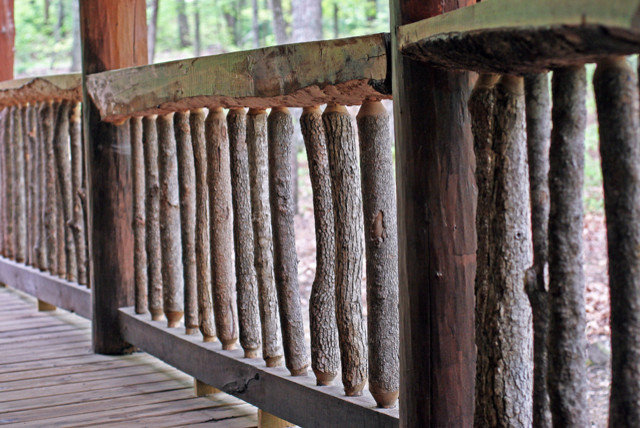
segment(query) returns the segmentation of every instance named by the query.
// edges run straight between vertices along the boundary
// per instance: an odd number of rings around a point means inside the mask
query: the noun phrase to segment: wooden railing
[[[85,200],[84,155],[81,132],[81,75],[61,75],[40,78],[14,80],[0,84],[0,105],[2,109],[2,127],[0,161],[2,169],[0,247],[1,259],[0,281],[30,293],[47,303],[74,311],[91,319],[91,307],[88,277],[88,260],[85,218]]]

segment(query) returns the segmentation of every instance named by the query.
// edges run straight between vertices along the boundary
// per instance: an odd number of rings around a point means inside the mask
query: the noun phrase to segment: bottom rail
[[[199,335],[185,335],[182,329],[164,327],[164,322],[151,320],[149,315],[136,315],[133,307],[119,309],[119,319],[123,337],[126,341],[199,380],[258,407],[263,410],[295,424],[307,427],[322,426],[344,426],[395,427],[399,426],[398,409],[376,409],[375,401],[368,393],[360,397],[346,397],[339,386],[316,386],[313,376],[290,376],[285,367],[267,368],[262,360],[244,358],[242,349],[224,351],[219,343],[204,343]]]
[[[92,320],[92,312],[91,291],[87,288],[41,271],[35,268],[0,257],[0,282],[11,288],[24,292],[54,306],[73,312],[87,319]]]

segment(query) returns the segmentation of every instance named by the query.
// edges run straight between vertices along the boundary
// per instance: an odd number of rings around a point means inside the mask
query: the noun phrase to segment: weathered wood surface
[[[193,391],[190,377],[146,354],[139,353],[122,357],[110,357],[93,354],[90,349],[90,323],[69,313],[37,314],[34,300],[8,290],[0,290],[0,308],[4,314],[8,308],[13,313],[19,312],[14,322],[31,321],[35,317],[44,325],[64,326],[69,330],[41,335],[45,328],[23,329],[21,337],[1,338],[0,355],[0,412],[4,423],[26,426],[48,426],[71,425],[107,426],[111,424],[121,426],[171,426],[205,422],[209,425],[225,427],[233,426],[248,427],[256,425],[256,408],[223,394],[207,398],[197,398]],[[33,347],[24,345],[31,342]]]
[[[290,376],[288,371],[283,367],[266,368],[261,360],[244,358],[244,350],[223,351],[220,343],[203,343],[198,334],[188,336],[164,327],[163,323],[149,320],[148,316],[135,315],[134,308],[121,308],[120,320],[125,338],[131,343],[190,375],[279,417],[301,426],[318,426],[318,421],[322,420],[322,426],[398,427],[398,409],[376,409],[374,400],[366,391],[363,397],[345,397],[340,386],[317,386],[312,376]]]
[[[640,24],[637,11],[640,5],[639,0],[584,0],[577,3],[573,0],[543,0],[534,2],[523,0],[491,0],[438,16],[402,26],[398,29],[398,46],[403,53],[411,57],[449,68],[467,69],[483,72],[518,73],[538,72],[551,68],[591,62],[604,55],[622,55],[640,52]]]
[[[37,77],[24,78],[0,82],[0,106],[5,106],[50,101],[70,101],[79,102],[82,98],[81,74],[76,73],[72,74],[65,74]]]
[[[87,79],[87,87],[104,120],[117,122],[131,115],[158,114],[174,111],[214,106],[268,108],[275,106],[309,106],[335,102],[343,104],[358,104],[366,98],[377,99],[390,98],[387,82],[387,34],[377,34],[368,36],[317,42],[299,43],[177,61],[98,74]]]

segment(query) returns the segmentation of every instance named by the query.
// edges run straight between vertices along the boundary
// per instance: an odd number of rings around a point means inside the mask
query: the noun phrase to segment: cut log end
[[[278,367],[282,365],[282,360],[283,360],[282,356],[276,356],[272,357],[269,357],[265,358],[265,362],[267,367]]]
[[[254,359],[258,358],[258,350],[250,349],[245,349],[244,352],[244,356],[245,358]]]
[[[359,384],[352,385],[347,387],[345,387],[345,395],[354,397],[356,396],[360,396],[363,394],[363,390],[366,383],[366,381]]]
[[[333,384],[333,382],[337,375],[336,373],[326,373],[315,370],[314,369],[314,373],[316,377],[318,387],[319,386],[329,386]]]
[[[307,376],[308,374],[308,366],[305,366],[301,368],[290,368],[289,370],[291,375],[294,376]]]
[[[175,328],[179,327],[180,322],[184,314],[182,311],[169,311],[165,313],[165,315],[167,319],[169,328]]]
[[[188,335],[193,335],[197,334],[199,330],[198,329],[197,327],[186,327],[185,330],[185,334]]]
[[[203,342],[208,343],[215,342],[216,338],[216,336],[209,336],[205,335],[204,337],[203,335]]]
[[[233,338],[231,339],[220,339],[220,340],[222,344],[222,349],[227,351],[236,349],[236,347],[237,339]]]
[[[164,317],[164,315],[162,311],[151,310],[151,315],[152,321],[161,321]]]
[[[391,391],[385,391],[379,390],[381,391],[370,391],[377,404],[379,408],[391,408],[395,407],[399,396],[399,390]]]

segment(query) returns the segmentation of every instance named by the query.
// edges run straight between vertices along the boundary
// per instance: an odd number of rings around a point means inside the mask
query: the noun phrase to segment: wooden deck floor
[[[145,353],[117,357],[92,354],[90,347],[90,322],[59,309],[54,312],[37,312],[36,300],[5,288],[0,288],[0,424],[47,427],[62,426],[145,426],[162,427],[204,424],[220,427],[248,427],[257,425],[255,408],[228,395],[218,394],[211,398],[194,397],[193,379]]]

